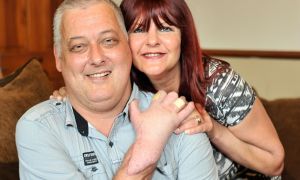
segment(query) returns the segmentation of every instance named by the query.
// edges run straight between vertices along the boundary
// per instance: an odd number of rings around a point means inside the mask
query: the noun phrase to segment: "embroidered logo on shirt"
[[[96,155],[94,151],[90,151],[92,152],[87,152],[83,153],[84,165],[86,166],[96,164],[98,163],[98,160]]]

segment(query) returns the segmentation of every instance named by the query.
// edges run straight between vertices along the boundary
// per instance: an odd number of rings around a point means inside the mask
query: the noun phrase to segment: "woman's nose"
[[[147,40],[147,45],[150,46],[157,46],[159,45],[159,41],[158,32],[154,30],[152,30],[150,29],[147,34],[148,34],[147,37],[148,35]]]

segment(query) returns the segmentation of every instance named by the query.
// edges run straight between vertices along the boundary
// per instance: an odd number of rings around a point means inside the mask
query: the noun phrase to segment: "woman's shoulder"
[[[205,67],[207,83],[206,93],[205,104],[206,109],[211,116],[215,119],[222,124],[226,126],[232,126],[237,124],[242,121],[251,109],[253,104],[255,100],[255,94],[251,86],[236,72],[231,68],[229,64],[224,61],[216,59],[211,58],[205,61],[207,62]]]
[[[203,59],[204,63],[205,77],[207,79],[215,78],[214,77],[221,73],[228,72],[231,68],[229,63],[223,60],[208,56],[204,56]]]

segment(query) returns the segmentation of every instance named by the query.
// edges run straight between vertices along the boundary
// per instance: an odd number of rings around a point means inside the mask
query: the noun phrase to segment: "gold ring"
[[[198,115],[196,118],[195,116],[195,120],[197,123],[197,125],[200,125],[202,120],[201,119]]]
[[[180,109],[185,105],[185,101],[183,99],[179,98],[178,98],[174,101],[174,105],[179,109]]]

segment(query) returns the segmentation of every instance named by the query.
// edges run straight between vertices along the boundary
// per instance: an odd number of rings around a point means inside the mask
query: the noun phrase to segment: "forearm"
[[[246,139],[242,139],[237,136],[232,132],[231,132],[229,128],[223,126],[215,121],[214,122],[214,127],[212,131],[208,133],[212,143],[223,153],[227,155],[232,160],[248,168],[255,170],[264,174],[273,176],[280,175],[283,167],[283,164],[279,162],[282,158],[273,151],[274,147],[270,144],[263,144],[265,143],[260,144],[256,142]]]
[[[116,174],[113,178],[113,180],[150,180],[153,175],[156,165],[151,165],[147,167],[140,172],[136,174],[132,175],[129,175],[128,172],[129,163],[131,159],[132,155],[132,150],[133,144],[127,152],[125,156],[121,165]]]
[[[156,164],[159,159],[165,145],[171,134],[154,134],[151,132],[147,133],[143,132],[139,132],[135,142],[132,147],[132,154],[129,163],[129,174],[133,174],[142,170],[146,167]]]

